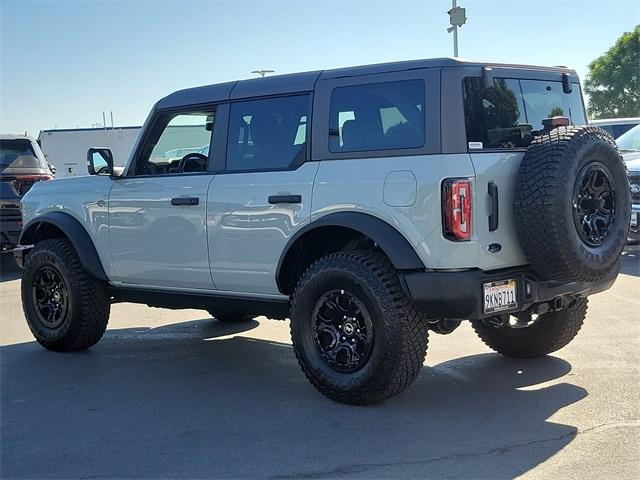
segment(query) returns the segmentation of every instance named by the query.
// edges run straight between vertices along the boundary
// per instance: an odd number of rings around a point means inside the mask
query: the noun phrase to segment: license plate
[[[484,294],[484,313],[492,313],[511,309],[517,307],[517,296],[516,279],[508,279],[483,284]]]
[[[633,227],[637,227],[638,225],[638,212],[632,212],[631,216],[631,220],[630,225]]]

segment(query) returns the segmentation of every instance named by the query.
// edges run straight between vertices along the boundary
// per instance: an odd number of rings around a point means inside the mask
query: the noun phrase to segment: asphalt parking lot
[[[632,247],[624,254],[623,273],[611,290],[592,298],[586,325],[571,345],[547,358],[523,361],[503,358],[484,347],[467,324],[448,336],[431,335],[425,368],[410,390],[386,403],[371,407],[352,407],[333,403],[315,392],[299,370],[291,348],[287,322],[262,319],[235,325],[221,324],[199,310],[170,311],[123,303],[113,307],[109,329],[101,342],[88,352],[69,354],[48,353],[34,342],[24,320],[19,298],[19,272],[10,256],[2,255],[0,279],[0,331],[1,397],[0,478],[191,478],[214,477],[309,478],[582,478],[639,478],[640,461],[640,248]]]

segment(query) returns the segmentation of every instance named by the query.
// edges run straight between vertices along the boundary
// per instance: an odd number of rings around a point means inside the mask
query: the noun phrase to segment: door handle
[[[289,204],[301,203],[302,200],[301,195],[272,195],[267,198],[269,203],[270,204],[290,203]]]
[[[197,197],[177,197],[171,199],[171,205],[174,206],[181,206],[185,205],[188,206],[192,206],[199,205],[199,198]]]
[[[491,212],[488,219],[489,227],[489,231],[495,231],[498,227],[499,214],[498,199],[498,189],[497,185],[493,182],[488,182],[488,193],[490,197],[491,205]]]

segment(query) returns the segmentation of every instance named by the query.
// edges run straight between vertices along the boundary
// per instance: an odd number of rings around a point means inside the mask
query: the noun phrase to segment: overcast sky
[[[116,125],[141,125],[155,100],[181,88],[251,77],[250,71],[265,67],[283,73],[392,61],[452,55],[452,37],[446,31],[451,0],[388,1],[188,1],[58,1],[0,0],[1,59],[0,133],[29,133],[36,137],[41,129],[87,127],[102,121],[102,111],[113,111]],[[640,1],[538,0],[534,1],[458,0],[467,9],[468,23],[460,31],[460,55],[468,60],[574,66],[583,79],[589,62],[607,50],[624,31],[631,31],[640,21]]]

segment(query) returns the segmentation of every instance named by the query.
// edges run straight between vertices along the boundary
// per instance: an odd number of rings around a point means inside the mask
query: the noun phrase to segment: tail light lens
[[[14,189],[17,194],[21,196],[27,193],[27,192],[35,182],[42,181],[48,181],[53,179],[53,177],[49,175],[18,175],[11,181]]]
[[[450,240],[459,241],[466,241],[470,240],[472,231],[471,186],[471,180],[466,179],[447,179],[442,183],[443,224],[444,236]]]

